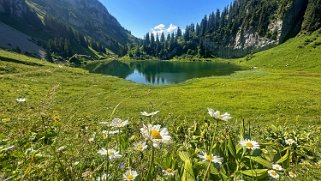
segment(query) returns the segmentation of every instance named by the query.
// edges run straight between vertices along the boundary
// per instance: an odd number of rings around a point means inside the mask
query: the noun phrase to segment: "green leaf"
[[[227,145],[229,152],[233,155],[234,159],[236,156],[236,152],[235,147],[230,137],[228,140],[228,145]]]
[[[290,154],[290,150],[289,149],[285,152],[287,153],[279,159],[276,163],[281,163],[289,159]]]
[[[254,169],[252,170],[247,170],[241,171],[242,174],[252,177],[260,177],[267,173],[267,170],[269,169]]]
[[[179,152],[178,154],[181,159],[181,160],[185,162],[185,161],[189,160],[190,156],[187,152]]]
[[[181,181],[195,181],[195,178],[193,170],[191,161],[188,159],[187,161],[186,159],[184,166],[184,170],[183,174],[181,178]]]
[[[271,163],[268,161],[260,157],[250,156],[245,156],[245,158],[247,158],[262,165],[267,168],[272,168],[272,163]]]

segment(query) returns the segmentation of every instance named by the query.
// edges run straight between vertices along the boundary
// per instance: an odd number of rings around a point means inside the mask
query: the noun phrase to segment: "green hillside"
[[[130,126],[126,132],[131,133],[142,126],[142,123],[152,121],[139,116],[140,111],[160,111],[153,122],[157,122],[167,126],[170,132],[179,135],[172,138],[179,143],[180,130],[184,136],[194,122],[201,124],[210,119],[205,108],[209,107],[228,112],[234,117],[230,124],[226,123],[219,125],[219,132],[223,135],[224,130],[231,129],[238,133],[238,127],[243,119],[251,124],[252,138],[263,141],[263,136],[269,133],[281,135],[300,135],[305,138],[298,137],[299,141],[308,145],[309,151],[303,149],[298,155],[306,154],[299,164],[292,163],[288,169],[296,171],[299,180],[320,180],[320,164],[317,164],[320,145],[321,117],[321,50],[319,33],[309,35],[302,35],[270,50],[254,54],[244,58],[227,61],[249,67],[249,70],[238,72],[229,76],[193,79],[184,83],[165,86],[150,86],[136,84],[116,77],[91,74],[84,70],[67,67],[63,65],[53,64],[19,54],[0,50],[0,133],[1,145],[20,145],[11,152],[0,151],[0,177],[12,176],[16,179],[25,179],[30,180],[42,178],[72,179],[79,178],[89,169],[95,177],[100,174],[104,163],[97,155],[97,150],[103,145],[88,143],[88,139],[92,136],[93,132],[100,132],[102,128],[101,121],[108,121],[115,116],[130,120]],[[129,137],[123,134],[121,148],[126,148],[140,136]],[[63,145],[66,146],[66,152],[60,154],[65,157],[45,157]],[[32,156],[24,156],[31,147],[42,151]],[[197,154],[179,144],[176,149],[185,149],[191,156]],[[80,165],[71,169],[67,165],[80,160]],[[16,98],[27,98],[26,102],[17,103]],[[160,157],[155,160],[162,166],[164,160]],[[173,167],[183,167],[183,163],[178,161]],[[165,151],[156,154],[162,153],[172,159],[169,152]],[[271,124],[282,126],[277,128],[270,129]],[[17,164],[22,157],[28,161]],[[174,160],[181,160],[176,156],[172,155]],[[112,176],[121,178],[121,173]],[[193,159],[193,170],[197,170]],[[119,168],[115,165],[111,165],[115,169]],[[273,144],[270,139],[270,143],[262,146]],[[280,155],[285,153],[281,150]]]

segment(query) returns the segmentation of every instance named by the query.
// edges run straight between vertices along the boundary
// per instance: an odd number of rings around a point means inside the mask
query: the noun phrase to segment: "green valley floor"
[[[140,112],[145,111],[149,112],[159,110],[159,115],[169,124],[178,124],[182,122],[192,123],[209,119],[206,113],[208,106],[231,114],[233,118],[232,125],[245,119],[245,123],[251,123],[252,127],[265,127],[271,124],[306,129],[316,129],[321,126],[321,36],[317,33],[310,35],[302,35],[272,49],[239,59],[225,60],[250,68],[228,76],[193,79],[183,83],[174,85],[156,86],[141,85],[115,77],[95,74],[91,74],[84,70],[50,63],[0,49],[0,137],[12,138],[27,131],[22,124],[10,125],[12,119],[23,120],[24,125],[49,115],[53,120],[59,120],[60,124],[69,127],[78,127],[96,125],[101,121],[108,121],[110,116],[128,119],[138,126],[141,122]],[[17,103],[16,98],[27,98],[25,103]],[[66,137],[73,137],[67,133]]]

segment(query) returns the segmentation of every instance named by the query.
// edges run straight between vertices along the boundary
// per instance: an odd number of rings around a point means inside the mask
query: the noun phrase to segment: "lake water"
[[[88,66],[87,67],[91,73],[96,73],[117,76],[121,78],[142,84],[174,84],[182,82],[194,78],[198,78],[212,76],[220,76],[229,75],[237,71],[242,70],[242,67],[232,64],[225,63],[203,62],[181,62],[159,61],[138,61],[129,63],[125,63],[117,61],[113,61],[106,63],[100,63]]]

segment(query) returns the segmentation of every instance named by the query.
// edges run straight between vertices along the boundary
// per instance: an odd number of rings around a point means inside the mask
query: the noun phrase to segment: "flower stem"
[[[211,162],[209,162],[208,166],[204,175],[203,181],[205,181],[207,177],[207,180],[209,180],[210,171],[209,173],[210,170]]]

